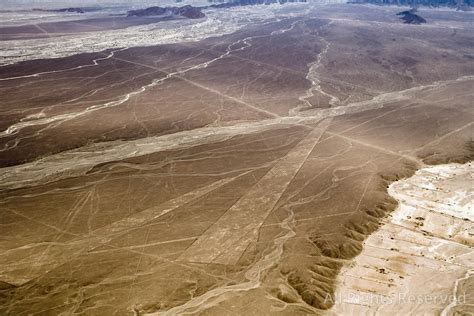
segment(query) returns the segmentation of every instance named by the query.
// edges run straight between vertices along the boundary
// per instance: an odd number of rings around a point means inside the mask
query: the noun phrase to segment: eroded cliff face
[[[471,312],[473,299],[472,288],[474,281],[474,236],[473,184],[474,166],[470,162],[465,164],[451,164],[428,167],[419,170],[411,177],[391,184],[388,192],[399,204],[395,211],[385,220],[383,225],[364,242],[363,250],[356,258],[345,265],[337,279],[337,288],[334,298],[336,303],[330,311],[335,314],[431,314],[452,315]]]

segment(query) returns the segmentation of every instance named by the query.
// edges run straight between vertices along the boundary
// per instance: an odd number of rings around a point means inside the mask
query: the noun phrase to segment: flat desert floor
[[[16,54],[30,50],[27,33],[0,41],[1,47],[19,47],[0,68],[0,315],[270,315],[344,314],[358,309],[336,301],[342,290],[391,295],[399,288],[416,291],[425,286],[425,277],[447,267],[439,293],[453,293],[460,287],[473,288],[472,260],[451,259],[429,250],[424,258],[412,247],[437,247],[440,239],[452,245],[454,256],[473,253],[473,219],[420,211],[412,218],[391,222],[389,214],[397,208],[399,196],[387,190],[434,164],[464,165],[462,183],[472,187],[472,168],[466,163],[474,158],[473,125],[474,52],[473,13],[448,10],[420,9],[420,14],[429,22],[424,25],[403,25],[396,15],[402,8],[337,4],[302,7],[264,19],[256,19],[232,32],[172,43],[91,51],[51,58],[34,59]],[[474,313],[474,305],[454,302],[418,309],[421,304],[405,305],[404,315],[421,311]],[[423,229],[427,219],[454,230],[449,236],[439,228]],[[52,41],[63,36],[57,34],[51,38],[39,38],[32,41]],[[397,259],[400,274],[391,276]],[[376,314],[377,307],[357,310]]]

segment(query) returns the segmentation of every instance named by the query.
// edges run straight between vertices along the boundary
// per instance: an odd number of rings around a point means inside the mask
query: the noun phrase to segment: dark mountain
[[[225,8],[239,6],[255,5],[264,4],[269,4],[278,3],[283,4],[289,2],[307,2],[307,0],[233,0],[235,1],[223,2],[216,4],[210,5],[210,7],[215,8]],[[209,1],[212,2],[214,1]]]
[[[63,8],[59,9],[52,9],[48,10],[44,9],[33,9],[33,11],[53,12],[59,12],[76,13],[85,13],[83,9],[79,8]]]
[[[426,6],[435,7],[446,6],[455,8],[459,8],[472,7],[474,4],[474,0],[352,0],[348,3],[356,4],[361,3],[366,3],[382,5],[391,5],[410,6],[414,7],[419,6]]]
[[[188,5],[181,7],[160,7],[156,6],[143,9],[132,10],[127,12],[127,16],[131,17],[156,16],[180,16],[193,19],[205,17],[205,14],[201,10],[209,7],[214,8],[226,8],[238,6],[256,5],[263,4],[267,4],[278,3],[283,4],[289,2],[307,2],[307,0],[237,0],[226,2],[219,0],[209,0],[210,3],[216,3],[218,4],[213,4],[206,7],[195,7]]]
[[[130,17],[158,16],[179,16],[188,18],[193,19],[202,18],[206,15],[202,13],[201,8],[195,7],[189,6],[191,5],[187,5],[182,7],[151,7],[144,9],[132,10],[127,12],[127,16]]]
[[[159,7],[151,7],[144,9],[132,10],[127,12],[127,16],[155,16],[164,15],[166,12],[167,14],[167,8]]]
[[[396,14],[401,16],[400,19],[405,22],[403,23],[410,24],[418,24],[416,25],[422,24],[427,22],[425,19],[420,16],[416,14],[415,15],[416,9],[411,9],[413,10],[403,11]]]

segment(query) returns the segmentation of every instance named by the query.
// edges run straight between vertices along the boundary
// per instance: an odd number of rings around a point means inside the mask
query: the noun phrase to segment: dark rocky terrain
[[[406,24],[415,24],[417,25],[426,23],[427,21],[419,15],[415,14],[416,10],[406,10],[408,11],[403,11],[396,14],[402,17],[399,18]]]
[[[193,19],[201,18],[205,17],[205,14],[201,12],[201,8],[195,7],[188,5],[181,7],[158,7],[158,6],[146,8],[147,9],[141,9],[128,11],[127,16],[130,17],[135,17],[156,16],[179,16],[188,18]]]
[[[34,9],[33,11],[51,12],[61,12],[74,13],[78,13],[82,14],[86,12],[81,8],[71,7],[69,8],[53,9],[49,10],[43,9]]]
[[[474,4],[473,0],[353,0],[348,3],[356,4],[359,3],[367,3],[381,5],[390,5],[411,6],[413,7],[420,6],[439,7],[444,6],[453,7],[465,10],[466,7],[472,7]]]
[[[210,7],[215,8],[226,8],[239,6],[256,5],[263,4],[270,5],[268,4],[278,3],[282,4],[287,3],[304,2],[308,2],[305,0],[234,0],[236,1],[223,2],[215,4],[210,5]]]

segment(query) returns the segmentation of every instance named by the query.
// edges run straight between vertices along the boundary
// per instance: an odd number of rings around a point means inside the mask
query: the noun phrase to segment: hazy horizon
[[[81,7],[94,6],[119,6],[123,5],[133,7],[131,6],[157,5],[174,3],[178,2],[174,0],[112,0],[101,1],[95,0],[65,0],[61,1],[55,0],[14,0],[0,0],[1,7],[5,10],[17,9],[46,8],[55,8],[77,6]],[[206,0],[184,0],[179,3],[198,3],[207,2]]]

